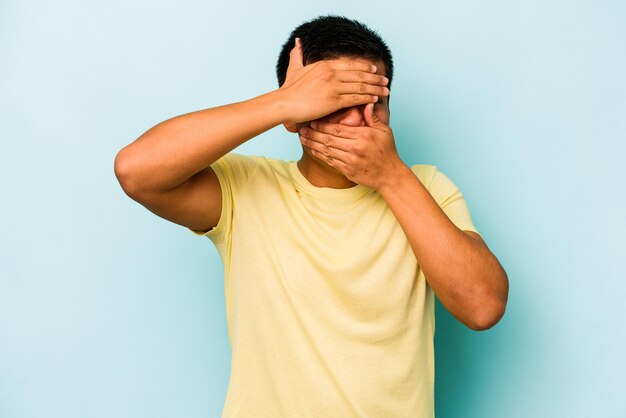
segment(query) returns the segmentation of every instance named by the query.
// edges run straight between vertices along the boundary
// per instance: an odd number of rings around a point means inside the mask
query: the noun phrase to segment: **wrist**
[[[397,160],[390,164],[386,170],[384,175],[380,177],[378,184],[374,188],[383,198],[390,193],[394,193],[398,191],[400,187],[408,178],[415,177],[415,175],[412,171],[403,161],[398,158]]]
[[[286,93],[286,89],[281,87],[277,89],[270,92],[269,94],[274,105],[274,109],[277,120],[279,120],[279,123],[294,123],[295,118],[292,112],[294,107],[288,97],[288,94]]]

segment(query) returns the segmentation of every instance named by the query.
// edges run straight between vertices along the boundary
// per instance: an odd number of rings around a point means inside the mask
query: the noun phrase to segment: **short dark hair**
[[[345,17],[336,15],[326,15],[315,18],[300,25],[293,30],[281,49],[276,67],[279,88],[284,84],[291,51],[295,45],[295,38],[300,38],[304,65],[308,65],[321,60],[333,59],[345,56],[347,57],[362,58],[384,62],[386,75],[389,80],[387,87],[390,88],[393,74],[393,62],[390,50],[379,34],[358,21],[349,19]]]

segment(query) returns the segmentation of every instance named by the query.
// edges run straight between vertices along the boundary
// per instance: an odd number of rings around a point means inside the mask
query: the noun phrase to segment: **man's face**
[[[343,124],[349,126],[365,126],[364,111],[366,105],[359,105],[340,109],[315,121]],[[379,96],[378,100],[374,105],[374,112],[380,119],[384,123],[388,125],[390,119],[389,104],[388,100],[390,96]],[[375,65],[377,69],[377,74],[385,75],[385,64],[381,61],[374,61],[362,58],[359,58],[359,60]],[[298,133],[302,127],[310,126],[311,121],[296,124]]]

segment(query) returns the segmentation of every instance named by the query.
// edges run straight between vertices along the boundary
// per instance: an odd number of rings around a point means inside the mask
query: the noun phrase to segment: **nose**
[[[359,105],[341,109],[334,114],[329,118],[328,122],[334,123],[338,123],[350,126],[365,126],[364,111],[365,105]]]

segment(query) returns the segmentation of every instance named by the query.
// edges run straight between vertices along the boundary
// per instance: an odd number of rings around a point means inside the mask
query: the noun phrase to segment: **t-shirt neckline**
[[[352,201],[357,200],[372,190],[371,188],[358,184],[348,188],[339,189],[327,187],[319,187],[312,184],[300,171],[297,165],[297,161],[291,161],[289,164],[289,171],[296,184],[297,189],[301,191],[322,199],[331,200]]]

